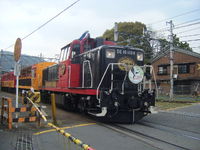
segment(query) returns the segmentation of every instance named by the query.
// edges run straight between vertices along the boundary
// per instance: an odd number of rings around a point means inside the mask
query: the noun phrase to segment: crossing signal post
[[[19,39],[18,37],[15,43],[14,50],[14,59],[15,61],[14,74],[16,77],[16,108],[18,108],[18,96],[19,94],[18,95],[19,88],[18,90],[19,82],[20,70],[20,66],[19,62],[21,55],[21,51],[22,45],[20,37]]]

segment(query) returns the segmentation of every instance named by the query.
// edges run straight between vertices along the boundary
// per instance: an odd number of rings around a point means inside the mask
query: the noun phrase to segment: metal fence
[[[196,86],[192,85],[174,85],[174,93],[173,91],[174,96],[174,100],[178,100],[189,101],[200,101],[200,86],[197,90]],[[164,100],[169,100],[170,86],[168,85],[164,86],[161,87],[160,85],[157,89],[157,99]]]

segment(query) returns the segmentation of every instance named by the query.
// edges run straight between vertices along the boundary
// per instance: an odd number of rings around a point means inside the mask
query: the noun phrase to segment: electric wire
[[[183,25],[183,24],[187,24],[188,23],[200,20],[200,18],[196,19],[188,21],[175,25],[174,24],[175,28],[172,29],[177,29],[185,27],[187,27],[195,25],[200,24],[200,22],[192,23],[187,25]],[[162,29],[155,30],[155,32],[161,32],[168,31],[168,28],[166,27],[164,28],[160,28]],[[184,26],[179,26],[182,25]]]
[[[195,34],[191,35],[179,36],[179,38],[188,37],[195,36],[199,36],[200,34]]]
[[[191,42],[196,41],[200,41],[200,39],[195,39],[191,40],[186,40],[181,42]]]
[[[178,29],[191,26],[195,25],[200,24],[200,22],[198,22],[190,24],[177,27],[173,28],[175,29]]]
[[[31,32],[22,38],[22,40],[26,39],[27,38],[42,28],[50,22],[59,16],[64,12],[73,6],[78,2],[81,0],[76,0],[76,1],[72,3],[72,4],[65,8],[60,12],[50,19],[41,25]],[[13,44],[11,45],[6,48],[5,49],[5,50],[12,47],[13,46],[15,45]]]
[[[200,19],[200,18],[195,19],[191,20],[178,24],[174,25],[177,26],[185,24],[192,22],[199,21]]]
[[[199,11],[200,11],[200,9],[196,9],[194,10],[182,13],[178,15],[164,19],[156,21],[152,23],[149,23],[149,25],[157,24],[158,23],[166,21],[172,19],[186,15]]]
[[[177,34],[181,34],[186,32],[193,31],[199,29],[200,29],[199,27],[195,28],[194,28],[180,32],[176,33]]]

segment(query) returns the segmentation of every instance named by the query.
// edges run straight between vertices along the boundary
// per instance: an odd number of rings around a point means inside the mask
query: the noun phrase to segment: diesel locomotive
[[[100,38],[91,38],[87,32],[87,36],[81,38],[73,41],[62,48],[61,47],[60,62],[48,67],[43,70],[42,86],[40,90],[41,92],[41,100],[50,101],[50,94],[55,92],[56,98],[56,103],[63,106],[68,110],[74,110],[86,113],[107,122],[113,122],[132,123],[140,119],[150,113],[152,108],[155,104],[155,92],[151,87],[151,78],[152,68],[148,65],[144,65],[144,51],[141,49],[128,46],[121,46],[117,45],[113,42]]]
[[[151,113],[152,109],[155,104],[155,92],[151,85],[152,67],[149,65],[144,65],[144,51],[141,49],[128,46],[120,46],[113,42],[100,38],[90,38],[89,33],[87,32],[78,39],[73,41],[62,48],[61,49],[59,63],[44,62],[27,67],[22,69],[19,79],[19,86],[20,90],[33,88],[35,90],[41,92],[41,101],[50,102],[50,97],[51,93],[55,93],[56,97],[56,103],[68,110],[82,112],[93,116],[101,121],[125,123],[132,123]],[[3,90],[7,91],[11,89],[14,91],[16,80],[13,71],[2,76],[1,84]]]

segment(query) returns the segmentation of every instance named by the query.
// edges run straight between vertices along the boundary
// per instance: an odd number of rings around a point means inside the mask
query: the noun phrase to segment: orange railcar
[[[44,68],[45,70],[45,68],[54,64],[56,63],[52,62],[40,62],[42,63],[35,64],[31,66],[24,68],[21,70],[21,74],[19,78],[19,88],[22,89],[28,89],[32,88],[37,91],[38,90],[42,87],[42,72]]]

